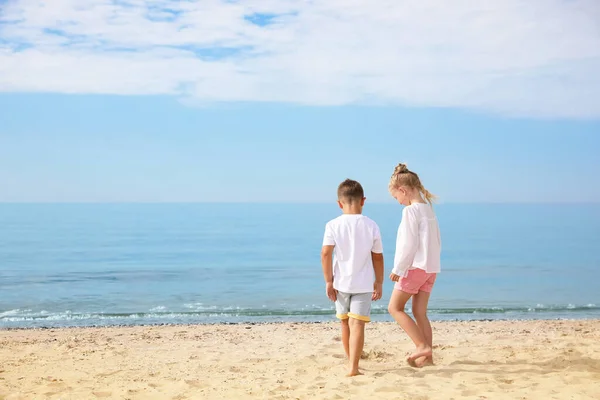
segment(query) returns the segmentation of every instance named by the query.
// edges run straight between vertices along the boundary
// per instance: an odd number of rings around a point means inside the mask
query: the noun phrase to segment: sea
[[[318,322],[335,320],[333,304],[326,297],[320,261],[320,252],[325,224],[341,213],[336,204],[0,204],[0,328],[39,328],[85,326],[288,322]],[[600,318],[600,204],[441,204],[435,206],[442,235],[442,271],[437,280],[430,301],[430,318],[434,320],[579,319]],[[362,212],[379,224],[383,236],[386,277],[384,297],[373,305],[372,318],[376,321],[392,321],[386,310],[393,284],[386,278],[392,267],[396,234],[402,208],[396,204],[367,204]]]

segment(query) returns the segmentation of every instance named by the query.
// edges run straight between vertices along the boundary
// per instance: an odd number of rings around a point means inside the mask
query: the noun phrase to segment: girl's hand
[[[393,273],[391,273],[389,277],[392,281],[397,282],[399,281],[400,277],[400,276]]]

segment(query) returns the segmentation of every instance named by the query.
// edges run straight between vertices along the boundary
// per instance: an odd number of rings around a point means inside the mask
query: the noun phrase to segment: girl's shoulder
[[[427,203],[414,203],[410,205],[403,208],[403,216],[408,215],[413,216],[418,218],[422,217],[427,218],[435,218],[435,213],[432,206]]]

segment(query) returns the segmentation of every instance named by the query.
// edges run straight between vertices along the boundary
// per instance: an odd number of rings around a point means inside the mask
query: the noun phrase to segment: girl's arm
[[[439,224],[437,228],[437,230],[438,242],[441,250],[442,241],[441,243],[441,235],[439,227]]]
[[[396,251],[394,261],[394,266],[392,270],[392,274],[402,277],[411,266],[418,248],[419,241],[418,220],[414,212],[410,207],[406,207],[403,211],[402,219],[398,231],[396,246]]]

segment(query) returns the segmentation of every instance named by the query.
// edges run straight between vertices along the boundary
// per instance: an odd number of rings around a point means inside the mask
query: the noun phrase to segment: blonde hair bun
[[[407,165],[403,163],[400,163],[395,167],[394,174],[399,174],[409,172]]]

